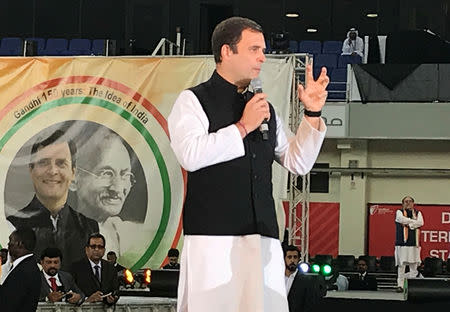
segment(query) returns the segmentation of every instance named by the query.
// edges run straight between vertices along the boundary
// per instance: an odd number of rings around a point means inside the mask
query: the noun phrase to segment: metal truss
[[[309,219],[310,177],[309,173],[301,177],[301,186],[298,184],[299,176],[289,172],[289,199],[288,232],[288,243],[299,247],[301,254],[301,261],[309,261]],[[301,121],[303,108],[298,98],[297,91],[297,85],[300,83],[305,85],[306,75],[305,71],[307,64],[312,63],[312,55],[308,54],[295,54],[294,63],[294,75],[292,85],[290,115],[289,124],[292,132],[296,133],[298,127]],[[297,216],[298,209],[302,209],[300,217]]]

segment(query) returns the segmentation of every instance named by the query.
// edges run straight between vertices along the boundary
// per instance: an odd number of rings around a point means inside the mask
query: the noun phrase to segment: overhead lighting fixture
[[[309,33],[314,33],[318,31],[316,28],[309,28],[305,31]]]
[[[293,18],[299,17],[299,14],[297,13],[286,13],[286,17]]]
[[[374,18],[378,17],[378,14],[376,13],[368,13],[366,16],[370,18]]]

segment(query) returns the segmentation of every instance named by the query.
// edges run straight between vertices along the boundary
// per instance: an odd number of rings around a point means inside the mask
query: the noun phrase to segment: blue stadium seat
[[[105,39],[96,39],[92,40],[92,46],[91,50],[92,54],[97,55],[105,55]]]
[[[51,56],[60,55],[66,55],[68,46],[68,40],[64,38],[49,38],[46,43],[46,47],[41,52],[43,53],[40,55],[47,55]]]
[[[330,75],[330,81],[337,82],[346,82],[347,80],[347,68],[335,68]]]
[[[362,63],[362,59],[361,56],[357,55],[340,55],[338,61],[338,67],[341,68],[346,68],[347,66],[347,64],[360,64]]]
[[[328,94],[328,101],[345,101],[346,97],[347,83],[347,68],[334,68],[330,74],[330,82],[327,88]]]
[[[328,87],[327,90],[328,92],[327,101],[334,102],[345,102],[346,100],[346,91],[344,90],[330,90]]]
[[[319,68],[324,66],[325,68],[326,66],[330,73],[332,69],[337,67],[338,56],[335,54],[319,54],[314,57],[314,67],[318,67]]]
[[[341,54],[342,52],[342,41],[325,41],[323,42],[322,53],[327,54],[327,53],[332,54]]]
[[[75,38],[77,39],[71,39],[69,43],[68,55],[91,55],[91,40],[89,39],[81,39]]]
[[[36,42],[37,46],[37,51],[36,49],[37,55],[41,55],[42,51],[45,49],[45,45],[46,41],[44,38],[38,37],[29,37],[24,39],[28,41],[32,41]]]
[[[21,38],[15,37],[6,37],[1,40],[0,51],[0,55],[3,56],[18,56],[23,55],[23,42]]]
[[[295,40],[290,40],[289,43],[289,49],[290,53],[297,53],[298,51],[298,47],[299,45],[297,41]]]
[[[314,79],[317,79],[319,76],[321,71],[321,67],[318,67],[314,66],[313,69],[313,75]],[[330,70],[327,69],[327,75],[331,74],[330,73]]]
[[[302,40],[304,41],[300,41],[299,46],[298,52],[302,53],[319,54],[321,53],[322,48],[322,44],[320,41],[312,40]]]

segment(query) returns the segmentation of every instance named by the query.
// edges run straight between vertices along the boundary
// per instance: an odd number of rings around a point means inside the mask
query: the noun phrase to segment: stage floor
[[[403,301],[407,300],[407,293],[398,293],[392,290],[388,290],[366,291],[359,290],[341,291],[336,291],[327,291],[327,294],[325,298],[329,298],[352,299],[357,299],[380,300],[388,300]]]

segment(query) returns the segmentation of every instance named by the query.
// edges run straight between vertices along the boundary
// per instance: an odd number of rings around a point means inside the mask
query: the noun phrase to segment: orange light
[[[145,269],[144,273],[144,277],[145,283],[149,284],[151,281],[151,270],[149,269]]]
[[[127,268],[124,272],[124,276],[127,283],[132,284],[134,282],[134,278],[132,272],[128,269]]]

